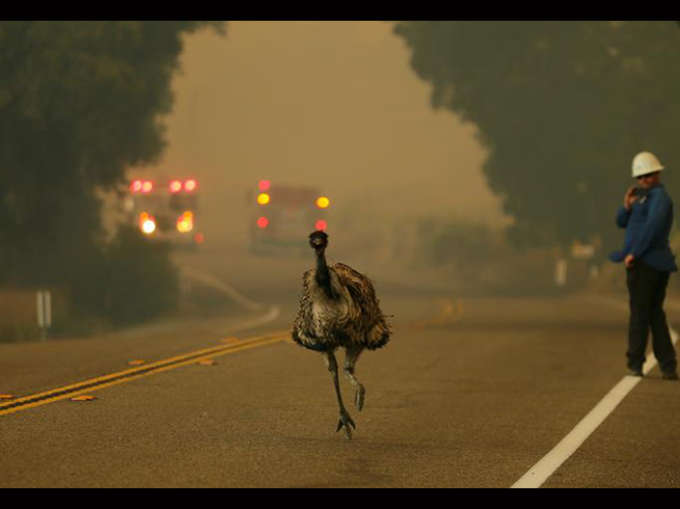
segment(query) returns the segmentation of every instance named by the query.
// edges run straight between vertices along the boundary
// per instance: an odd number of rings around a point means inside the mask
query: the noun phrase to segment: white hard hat
[[[664,168],[655,155],[650,152],[641,152],[635,156],[632,166],[632,176],[637,177],[663,170]]]

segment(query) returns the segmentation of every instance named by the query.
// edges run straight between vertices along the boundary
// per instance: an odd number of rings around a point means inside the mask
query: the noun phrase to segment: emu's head
[[[309,235],[309,240],[310,244],[317,252],[323,251],[327,247],[328,243],[328,236],[324,231],[318,230]]]

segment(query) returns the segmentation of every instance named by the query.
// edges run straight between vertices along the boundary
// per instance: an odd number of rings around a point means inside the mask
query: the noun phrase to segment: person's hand
[[[633,266],[635,259],[633,255],[632,254],[628,254],[624,260],[624,263],[627,268],[631,268]]]
[[[631,186],[627,191],[624,198],[624,207],[628,210],[630,210],[634,202],[638,200],[640,198],[639,197],[635,195],[635,192],[636,186]]]

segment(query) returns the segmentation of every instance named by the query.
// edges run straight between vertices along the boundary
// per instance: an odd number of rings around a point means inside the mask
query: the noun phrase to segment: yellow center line
[[[150,364],[143,367],[123,371],[87,380],[74,384],[44,392],[16,399],[0,404],[0,416],[8,415],[20,411],[41,406],[58,401],[122,384],[163,372],[194,364],[207,359],[286,341],[289,335],[288,330],[257,337],[237,343],[204,349]]]
[[[123,384],[160,373],[199,363],[200,361],[285,341],[292,342],[290,338],[290,331],[286,330],[239,341],[235,338],[225,338],[226,344],[199,350],[178,356],[126,370],[94,378],[36,394],[9,400],[0,400],[0,416],[2,416],[37,407]],[[461,300],[444,299],[439,302],[443,310],[434,318],[414,322],[406,327],[419,330],[431,326],[436,326],[455,323],[461,316],[463,309]]]

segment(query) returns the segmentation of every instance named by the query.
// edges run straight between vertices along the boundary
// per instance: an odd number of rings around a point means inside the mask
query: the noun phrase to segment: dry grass
[[[37,313],[36,292],[31,290],[20,290],[4,289],[0,291],[0,342],[7,341],[12,341],[33,339],[39,335],[39,331],[37,325]]]

